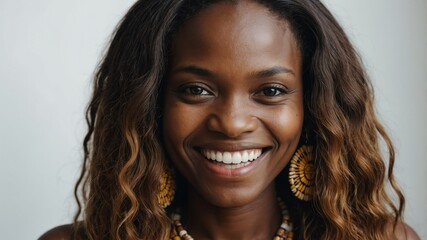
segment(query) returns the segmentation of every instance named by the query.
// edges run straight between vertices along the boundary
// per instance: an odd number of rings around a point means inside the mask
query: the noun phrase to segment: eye
[[[177,90],[177,93],[181,100],[189,104],[195,104],[202,103],[206,102],[210,100],[215,96],[214,94],[207,85],[200,83],[187,83],[189,84],[184,84],[180,86]]]
[[[202,87],[198,86],[189,86],[185,88],[185,93],[193,95],[209,95],[209,92]]]
[[[269,97],[276,96],[282,94],[282,91],[280,89],[269,87],[270,88],[266,88],[262,90],[262,93],[266,96],[271,96]]]
[[[186,94],[196,96],[211,95],[211,93],[209,91],[202,87],[197,85],[192,85],[188,86],[184,86],[180,89]]]
[[[267,84],[260,86],[253,96],[253,99],[262,104],[271,105],[273,105],[284,104],[288,98],[291,91],[285,86],[281,84],[277,83],[269,83],[271,84]]]
[[[261,89],[259,93],[257,95],[269,97],[274,97],[284,95],[287,91],[287,90],[284,86],[278,85],[270,85],[272,86],[267,86]]]

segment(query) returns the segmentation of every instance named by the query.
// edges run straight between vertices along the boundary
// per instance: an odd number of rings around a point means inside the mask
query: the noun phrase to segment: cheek
[[[185,134],[187,128],[186,124],[187,116],[180,111],[176,104],[170,103],[172,101],[169,101],[169,104],[165,104],[163,115],[163,136],[164,140],[167,145],[175,144],[181,140]]]
[[[284,144],[286,145],[291,144],[289,145],[297,144],[299,140],[303,125],[303,118],[304,120],[303,110],[302,106],[295,106],[291,107],[289,106],[285,106],[281,109],[278,109],[271,113],[267,123],[272,133],[277,139],[280,145]]]
[[[168,147],[168,150],[172,150],[177,151],[177,149],[181,149],[184,144],[186,139],[188,139],[195,130],[201,123],[201,117],[199,112],[185,104],[179,103],[179,101],[175,99],[166,99],[163,114],[163,137],[164,141]]]

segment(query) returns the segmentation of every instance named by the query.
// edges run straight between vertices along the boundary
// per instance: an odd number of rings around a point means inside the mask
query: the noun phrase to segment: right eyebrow
[[[199,67],[192,65],[188,66],[185,66],[176,68],[171,72],[176,73],[182,72],[186,73],[190,73],[204,77],[214,77],[215,75],[212,71]]]

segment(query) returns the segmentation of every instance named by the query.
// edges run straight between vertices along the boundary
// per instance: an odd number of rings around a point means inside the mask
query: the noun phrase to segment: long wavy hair
[[[220,1],[208,0],[140,0],[129,10],[116,29],[108,49],[95,75],[94,90],[86,115],[88,131],[84,139],[84,159],[81,175],[75,187],[75,196],[79,207],[74,219],[74,226],[88,239],[168,239],[171,227],[167,212],[158,205],[157,198],[161,173],[168,164],[161,140],[162,85],[167,75],[171,39],[182,24],[202,9]],[[290,208],[296,230],[296,239],[392,239],[391,231],[401,219],[405,199],[393,179],[393,168],[395,157],[393,146],[383,127],[377,119],[373,105],[373,94],[371,85],[358,56],[342,28],[319,0],[251,0],[263,5],[279,18],[289,22],[299,44],[303,57],[303,81],[304,89],[305,125],[315,149],[315,190],[313,199],[308,204],[296,200],[284,185],[281,192]],[[389,149],[386,159],[381,153],[382,142]],[[387,186],[391,186],[392,198],[388,195]],[[240,1],[223,0],[235,5]]]

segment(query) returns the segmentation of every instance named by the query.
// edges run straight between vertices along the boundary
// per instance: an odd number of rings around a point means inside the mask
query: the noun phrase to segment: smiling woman
[[[340,26],[320,2],[311,0],[237,1],[164,0],[160,1],[138,1],[127,14],[120,25],[96,77],[94,94],[88,110],[89,131],[85,139],[85,163],[76,190],[76,196],[81,186],[83,196],[77,199],[80,207],[73,225],[59,227],[47,232],[41,239],[298,239],[418,239],[415,233],[401,221],[404,198],[393,179],[394,154],[392,144],[375,116],[370,85],[354,50]],[[382,138],[388,146],[390,165],[388,171],[377,144]],[[396,205],[385,191],[386,179],[400,200]]]
[[[208,226],[215,226],[209,218],[198,219],[192,212],[205,212],[209,210],[215,212],[234,207],[245,206],[242,210],[251,209],[258,217],[244,222],[248,239],[257,232],[263,236],[273,235],[276,227],[274,223],[263,229],[258,228],[260,222],[270,222],[277,217],[277,210],[264,215],[266,209],[277,205],[274,179],[286,165],[295,151],[302,131],[304,114],[303,103],[302,68],[302,59],[295,37],[286,22],[281,21],[264,7],[255,3],[245,2],[235,5],[223,1],[201,11],[189,21],[185,23],[173,37],[170,62],[170,73],[165,83],[163,114],[163,137],[166,151],[179,172],[191,183],[188,192],[188,198],[194,210],[185,214],[189,220]],[[225,239],[226,235],[214,235],[221,232],[211,228],[210,239]],[[230,224],[219,220],[219,228],[227,229]],[[203,205],[212,205],[216,208],[207,208]],[[231,239],[245,236],[240,234]],[[195,232],[196,236],[204,236]]]

